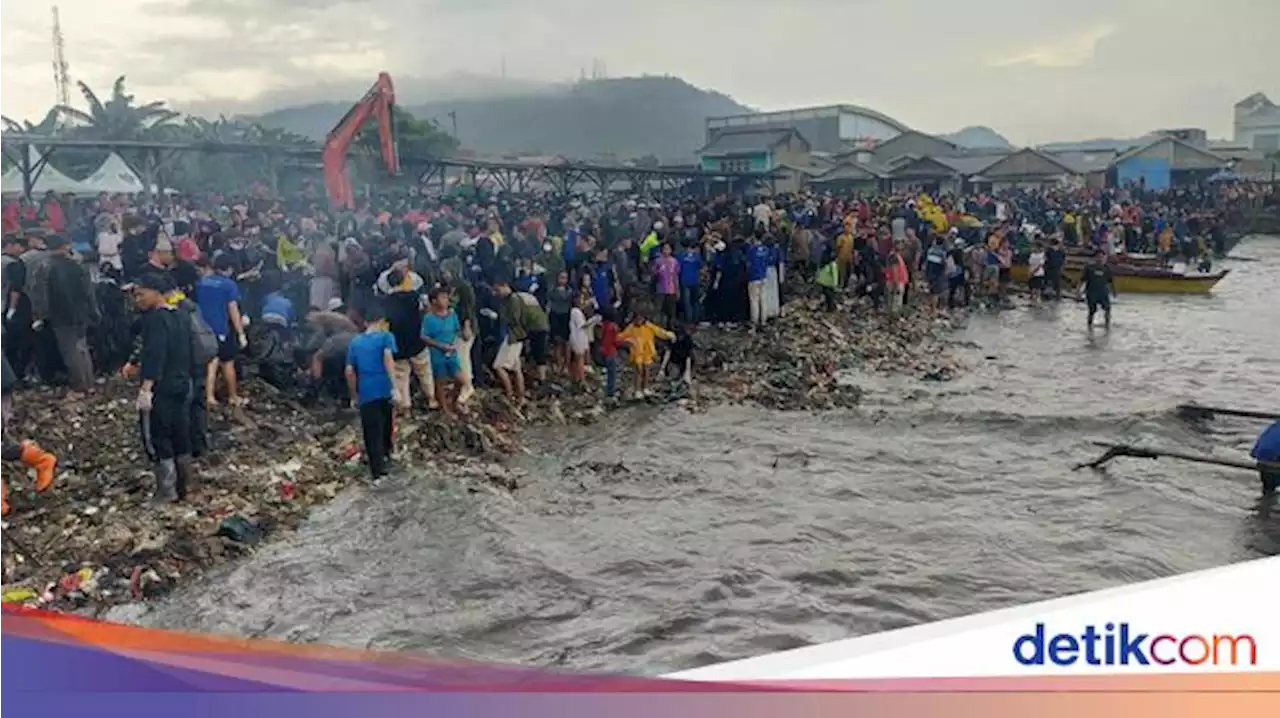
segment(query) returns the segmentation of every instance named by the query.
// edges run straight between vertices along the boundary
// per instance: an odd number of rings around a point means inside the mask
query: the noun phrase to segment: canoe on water
[[[1211,293],[1215,285],[1231,272],[1227,270],[1204,274],[1191,272],[1179,274],[1157,268],[1125,265],[1113,265],[1112,269],[1116,293],[1181,294],[1191,294],[1206,295]],[[1074,288],[1081,280],[1082,267],[1069,265],[1063,268],[1063,288]],[[1029,267],[1024,264],[1016,264],[1010,268],[1013,281],[1025,284],[1029,278]]]

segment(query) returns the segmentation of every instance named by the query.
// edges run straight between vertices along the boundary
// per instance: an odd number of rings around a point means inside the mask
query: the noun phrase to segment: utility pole
[[[58,106],[65,106],[70,104],[69,95],[69,68],[65,56],[64,41],[60,25],[59,9],[55,4],[52,8],[53,67]]]
[[[458,132],[457,112],[456,110],[448,112],[448,116],[451,120],[452,132],[455,141],[459,141]]]

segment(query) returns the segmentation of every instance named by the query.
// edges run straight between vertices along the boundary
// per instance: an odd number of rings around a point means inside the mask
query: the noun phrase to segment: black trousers
[[[13,370],[19,381],[27,380],[27,370],[31,369],[31,360],[36,351],[36,332],[31,330],[31,315],[27,314],[27,325],[21,324],[17,321],[11,321],[5,326],[6,332],[5,339],[4,354]]]
[[[824,311],[831,312],[837,310],[836,295],[836,291],[834,288],[826,286],[821,286],[824,302]]]
[[[201,370],[193,379],[193,390],[190,398],[189,409],[190,452],[192,457],[199,458],[208,452],[208,432],[207,409],[205,401],[206,377]]]
[[[144,416],[143,440],[149,454],[154,461],[161,461],[191,454],[189,397],[186,392],[179,394],[167,393],[154,395],[150,412]]]
[[[1280,486],[1280,470],[1276,470],[1260,469],[1260,477],[1262,488],[1264,495],[1274,493]]]
[[[48,385],[54,385],[65,379],[67,368],[64,363],[53,328],[46,322],[33,336],[33,349],[37,372],[42,382]]]
[[[390,399],[378,399],[360,404],[360,414],[364,446],[371,473],[375,479],[387,473],[387,462],[393,452],[393,411]]]

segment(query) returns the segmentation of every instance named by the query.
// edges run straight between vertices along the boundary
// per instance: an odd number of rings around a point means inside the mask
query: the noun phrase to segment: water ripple
[[[1096,454],[1089,440],[1127,440],[1237,456],[1245,454],[1260,425],[1224,418],[1200,427],[1181,422],[1172,409],[1183,400],[1280,409],[1280,241],[1260,238],[1245,246],[1261,262],[1239,263],[1213,297],[1120,297],[1113,332],[1086,334],[1077,304],[972,317],[963,332],[973,370],[955,381],[938,385],[900,378],[851,376],[871,393],[863,411],[806,415],[725,406],[700,416],[649,410],[591,429],[576,427],[525,466],[533,481],[514,498],[453,491],[447,480],[413,480],[374,492],[356,488],[318,511],[297,534],[266,547],[253,558],[172,596],[142,621],[157,626],[397,649],[588,670],[664,672],[1280,553],[1280,507],[1257,497],[1257,479],[1245,472],[1164,461],[1121,460],[1102,473],[1069,469]],[[630,471],[595,470],[619,463]]]

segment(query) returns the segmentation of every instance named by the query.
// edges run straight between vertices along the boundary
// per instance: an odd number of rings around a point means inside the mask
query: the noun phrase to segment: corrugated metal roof
[[[1079,151],[1041,152],[1046,156],[1051,157],[1079,174],[1088,174],[1107,170],[1119,154],[1117,150],[1081,150]]]
[[[1150,142],[1131,149],[1115,158],[1113,163],[1116,164],[1142,154],[1154,147],[1166,142],[1173,143],[1193,153],[1197,153],[1206,157],[1221,161],[1225,164],[1223,158],[1207,149],[1199,147],[1174,137],[1165,135],[1154,139]]]
[[[780,169],[787,169],[804,174],[811,177],[816,177],[821,175],[827,171],[828,167],[824,165],[820,166],[819,165],[795,163],[780,163],[777,168]]]
[[[970,176],[978,174],[1006,157],[1012,153],[994,154],[995,153],[975,156],[964,155],[950,156],[931,156],[930,158],[953,169],[958,173],[964,176]]]
[[[890,175],[894,177],[906,177],[939,176],[943,175],[952,176],[961,174],[957,169],[944,162],[942,158],[931,156],[918,156],[903,162],[895,163],[890,171]]]
[[[778,144],[785,141],[793,134],[800,136],[798,132],[793,129],[760,129],[728,131],[719,133],[713,140],[700,150],[700,154],[722,154],[764,152],[768,151]]]
[[[910,129],[904,124],[884,114],[863,106],[848,104],[837,104],[768,112],[761,112],[706,118],[707,126],[711,128],[736,126],[739,121],[752,120],[762,122],[781,122],[794,121],[819,117],[835,117],[841,114],[852,114],[864,116],[881,122],[900,132],[905,132]]]
[[[836,165],[816,179],[815,182],[820,183],[844,181],[872,180],[881,179],[885,175],[876,169],[865,164],[850,160],[846,160]]]

